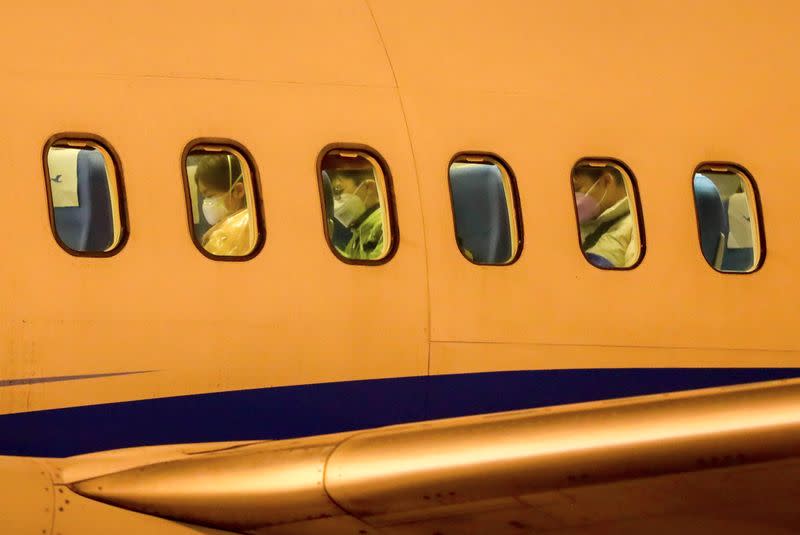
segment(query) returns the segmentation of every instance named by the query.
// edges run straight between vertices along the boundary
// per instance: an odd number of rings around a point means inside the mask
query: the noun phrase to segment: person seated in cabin
[[[600,268],[618,268],[629,267],[637,260],[638,246],[634,237],[634,219],[631,211],[624,178],[619,170],[612,166],[598,167],[586,165],[577,166],[572,176],[580,233],[581,247],[590,263]]]
[[[380,258],[384,251],[383,215],[377,184],[372,166],[368,161],[362,158],[347,158],[333,154],[324,157],[322,166],[330,178],[333,197],[333,216],[344,227],[351,232],[349,240],[343,247],[334,242],[334,246],[345,258],[359,260],[371,260]]]
[[[229,154],[206,154],[199,161],[195,175],[198,191],[203,196],[202,210],[203,216],[211,226],[201,239],[201,246],[211,254],[222,256],[242,256],[247,254],[253,249],[253,239],[250,221],[250,212],[247,207],[241,165],[237,157]]]

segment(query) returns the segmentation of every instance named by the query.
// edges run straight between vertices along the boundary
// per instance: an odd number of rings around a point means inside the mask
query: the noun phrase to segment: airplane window
[[[498,158],[487,154],[459,154],[451,162],[449,169],[449,181],[455,230],[456,242],[462,254],[473,263],[484,265],[504,265],[512,263],[520,254],[522,235],[517,214],[517,195],[512,173],[507,165]]]
[[[701,252],[710,266],[719,272],[742,273],[754,272],[760,265],[763,257],[763,237],[760,226],[756,186],[747,171],[740,167],[732,164],[701,164],[694,173],[693,186]]]
[[[633,176],[626,166],[617,160],[605,159],[582,159],[576,163],[571,174],[571,179],[577,220],[580,247],[587,261],[596,267],[604,269],[629,269],[635,267],[643,257],[644,243],[637,193]]]
[[[46,144],[44,162],[47,193],[51,210],[51,223],[57,242],[69,253],[81,256],[110,256],[120,250],[127,236],[126,218],[120,170],[116,156],[107,144],[95,136],[81,134],[68,136],[56,135]]]
[[[244,148],[230,141],[222,143],[197,140],[189,144],[184,152],[184,175],[191,229],[193,240],[198,249],[210,258],[221,260],[243,260],[253,257],[264,242],[264,231],[260,216],[256,172],[251,159]]]
[[[392,254],[396,233],[392,218],[391,185],[387,166],[374,151],[362,147],[339,146],[323,150],[319,161],[320,191],[323,203],[325,231],[328,242],[333,252],[341,259],[349,263],[379,263],[387,261]]]

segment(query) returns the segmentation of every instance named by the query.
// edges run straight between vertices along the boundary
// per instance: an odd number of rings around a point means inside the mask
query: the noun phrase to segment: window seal
[[[323,147],[318,154],[316,161],[316,180],[319,194],[322,228],[326,243],[334,256],[339,260],[349,265],[376,266],[388,263],[395,255],[399,246],[400,237],[392,175],[388,164],[379,151],[366,144],[347,142],[334,142]],[[335,248],[328,233],[326,204],[322,173],[322,162],[324,157],[333,150],[351,150],[365,153],[375,160],[381,168],[385,190],[385,196],[389,213],[388,218],[392,240],[385,256],[379,259],[371,260],[351,259],[344,256]]]
[[[260,174],[254,158],[248,149],[242,144],[232,139],[217,137],[199,137],[188,142],[181,153],[180,162],[183,187],[189,234],[193,243],[201,254],[212,261],[235,262],[242,262],[250,260],[259,254],[265,245],[266,237],[266,230],[263,212],[263,206],[260,183]],[[192,150],[205,145],[219,147],[223,149],[227,147],[239,153],[250,170],[253,196],[253,213],[256,218],[257,239],[252,251],[246,255],[239,256],[216,255],[207,251],[198,240],[194,232],[192,204],[188,173],[186,163],[189,154]]]
[[[646,241],[644,218],[637,179],[631,168],[625,162],[618,158],[599,156],[584,156],[575,161],[569,173],[571,197],[570,201],[573,207],[577,234],[578,249],[588,264],[594,268],[609,272],[626,272],[637,268],[644,260],[646,253]],[[636,212],[636,221],[640,244],[638,260],[630,266],[622,267],[606,267],[598,266],[592,263],[583,249],[583,245],[581,241],[580,224],[575,198],[574,183],[572,179],[575,168],[585,162],[604,162],[617,166],[623,170],[629,179],[634,199],[634,204]]]
[[[766,259],[767,247],[762,206],[759,189],[753,176],[745,166],[732,161],[714,160],[712,161],[703,161],[697,165],[691,175],[691,184],[692,204],[694,211],[697,229],[698,250],[704,263],[716,273],[723,275],[752,275],[761,269]],[[752,191],[758,229],[760,254],[753,268],[748,271],[726,271],[717,269],[706,261],[702,253],[701,225],[696,203],[694,188],[694,177],[703,170],[713,167],[726,167],[742,176],[748,181]]]
[[[475,266],[486,267],[505,267],[515,264],[519,259],[524,249],[524,228],[521,203],[516,176],[512,168],[505,159],[493,152],[477,150],[463,150],[453,155],[447,164],[446,173],[450,202],[453,233],[453,242],[462,257]],[[508,176],[516,226],[517,238],[517,245],[515,253],[509,261],[500,264],[488,263],[479,263],[467,257],[458,245],[455,211],[452,186],[450,179],[450,169],[453,164],[471,157],[480,158],[501,166]]]
[[[115,256],[126,246],[129,236],[129,223],[126,194],[123,177],[123,168],[118,154],[106,139],[96,134],[84,132],[58,132],[46,140],[42,153],[42,159],[46,192],[46,200],[51,231],[57,244],[66,252],[72,256],[92,258],[105,258]],[[48,159],[49,151],[52,147],[64,144],[68,141],[90,146],[96,146],[103,150],[110,158],[114,173],[116,185],[120,227],[120,237],[114,248],[107,251],[78,251],[67,246],[59,236],[56,226]]]

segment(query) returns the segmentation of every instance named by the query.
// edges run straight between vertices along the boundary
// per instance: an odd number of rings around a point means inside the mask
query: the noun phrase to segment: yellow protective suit
[[[605,259],[617,268],[628,267],[635,263],[639,255],[639,238],[633,215],[630,210],[629,198],[625,197],[602,213],[595,219],[580,225],[581,241],[585,253],[599,256]]]
[[[384,239],[383,232],[383,214],[382,209],[378,208],[370,214],[358,225],[352,229],[352,237],[342,253],[345,257],[350,259],[367,260],[379,259],[384,253],[383,248]]]
[[[220,256],[244,256],[250,253],[253,249],[256,237],[251,226],[249,210],[245,208],[230,215],[209,229],[202,238],[202,246],[209,253]]]

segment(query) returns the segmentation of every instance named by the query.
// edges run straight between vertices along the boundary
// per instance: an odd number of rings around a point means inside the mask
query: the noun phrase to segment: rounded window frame
[[[458,151],[452,156],[447,165],[445,174],[447,178],[448,191],[450,202],[453,236],[453,242],[460,255],[473,265],[483,267],[506,267],[515,264],[521,256],[524,248],[524,229],[521,202],[516,176],[512,168],[505,159],[496,153],[490,151],[472,150]],[[450,179],[450,170],[453,164],[460,161],[467,163],[491,163],[499,167],[506,176],[509,187],[509,191],[513,205],[513,211],[509,209],[509,215],[513,214],[517,237],[516,250],[510,259],[503,263],[484,263],[476,262],[465,255],[462,249],[458,246],[456,222],[452,185]],[[473,158],[474,162],[467,159]]]
[[[96,134],[85,132],[58,132],[46,140],[42,153],[42,159],[46,192],[46,200],[51,231],[58,246],[72,256],[90,258],[108,258],[116,255],[124,248],[128,241],[130,233],[130,227],[123,170],[120,157],[109,141]],[[71,248],[60,238],[56,226],[48,159],[50,148],[59,146],[77,148],[89,146],[101,152],[108,170],[109,162],[113,170],[117,193],[117,202],[119,215],[120,233],[119,238],[115,246],[107,251],[79,251]]]
[[[241,143],[233,139],[216,137],[202,137],[193,139],[186,144],[181,154],[180,162],[188,229],[192,242],[201,254],[212,261],[233,262],[243,262],[251,260],[261,252],[266,242],[266,230],[260,181],[260,174],[252,153]],[[257,239],[252,251],[246,255],[238,256],[216,255],[207,251],[198,240],[194,232],[193,210],[186,162],[190,152],[196,149],[208,146],[218,148],[222,152],[228,149],[240,155],[249,169],[251,177],[253,198],[253,208],[256,219]]]
[[[324,146],[319,152],[316,159],[316,179],[319,196],[322,228],[326,243],[334,256],[342,262],[350,265],[371,266],[377,266],[385,264],[393,259],[399,247],[400,236],[392,174],[387,162],[380,152],[366,144],[346,142],[335,142]],[[377,163],[383,175],[384,196],[389,210],[387,219],[390,229],[390,243],[386,254],[380,259],[369,260],[353,259],[343,256],[334,246],[328,233],[327,215],[322,173],[322,161],[327,154],[335,150],[363,152]]]
[[[767,248],[764,218],[759,189],[753,176],[746,167],[736,162],[718,160],[716,161],[704,161],[696,165],[691,175],[691,189],[692,203],[697,229],[697,244],[700,257],[706,265],[716,273],[723,275],[752,275],[762,268],[766,260]],[[700,173],[705,169],[712,170],[716,167],[729,169],[745,179],[749,186],[753,201],[757,223],[756,228],[758,232],[759,248],[759,256],[752,269],[748,271],[727,271],[718,269],[709,263],[702,254],[701,226],[695,198],[694,181],[696,174]]]
[[[643,261],[646,255],[647,247],[644,218],[638,181],[630,166],[621,159],[611,157],[595,156],[587,156],[577,159],[570,169],[569,177],[572,205],[575,219],[578,248],[586,262],[594,268],[609,272],[626,272],[637,268]],[[634,199],[635,216],[639,238],[639,255],[636,262],[629,266],[623,267],[604,267],[592,264],[583,248],[580,231],[580,224],[575,197],[575,191],[573,177],[575,169],[584,162],[602,162],[616,166],[624,172],[629,180]]]

